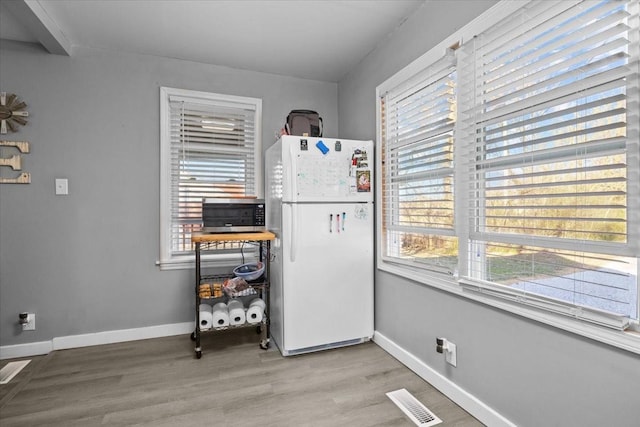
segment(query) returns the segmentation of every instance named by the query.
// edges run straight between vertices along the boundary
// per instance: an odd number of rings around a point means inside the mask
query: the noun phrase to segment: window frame
[[[484,304],[527,318],[568,331],[635,353],[640,355],[640,329],[637,322],[633,322],[630,328],[624,331],[609,328],[561,314],[539,307],[524,305],[517,300],[494,295],[487,289],[474,288],[458,278],[457,271],[452,274],[444,274],[414,265],[407,265],[385,258],[383,252],[384,241],[381,237],[383,232],[382,215],[383,204],[382,181],[384,175],[380,143],[376,148],[377,166],[381,172],[377,174],[376,183],[377,211],[376,230],[377,236],[377,269],[395,275],[402,277]],[[528,3],[524,1],[509,1],[503,0],[445,39],[413,62],[379,85],[376,89],[376,135],[378,141],[382,141],[381,100],[385,93],[411,79],[440,58],[450,46],[461,44],[507,17]],[[459,237],[460,246],[466,246],[469,241],[470,232],[468,222],[465,217],[467,199],[456,191],[455,204],[455,216],[456,232]],[[465,171],[460,167],[456,167],[454,174],[456,185],[459,189],[465,178]],[[459,266],[467,262],[467,250],[459,250]]]
[[[163,270],[186,269],[195,268],[195,255],[194,250],[187,254],[175,255],[171,246],[171,230],[172,226],[171,211],[171,178],[172,172],[171,160],[170,97],[175,96],[188,99],[196,102],[228,107],[234,105],[250,105],[255,109],[254,174],[256,197],[261,198],[263,194],[262,151],[262,100],[258,98],[247,97],[167,87],[160,87],[160,240],[160,256],[156,264]],[[202,261],[204,267],[225,267],[234,266],[241,262],[251,250],[251,249],[226,250],[216,254],[203,254]]]

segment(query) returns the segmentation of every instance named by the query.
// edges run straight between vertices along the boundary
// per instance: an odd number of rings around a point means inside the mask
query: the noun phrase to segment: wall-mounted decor
[[[0,147],[16,147],[21,154],[15,154],[10,157],[0,157],[0,167],[3,166],[11,167],[12,170],[19,171],[22,169],[22,154],[30,152],[29,142],[25,141],[8,141],[0,140]],[[31,178],[30,173],[24,172],[13,178],[8,178],[0,177],[0,183],[4,183],[27,184],[31,182]]]
[[[19,155],[13,155],[12,157],[8,158],[0,158],[0,166],[9,166],[14,170],[20,170],[22,169],[21,162],[21,156]]]
[[[4,183],[9,184],[28,184],[31,182],[31,178],[30,173],[21,173],[18,177],[14,178],[0,178],[0,184]]]
[[[0,146],[9,147],[14,147],[18,149],[21,153],[29,153],[30,151],[30,147],[29,142],[25,141],[12,141],[0,140]]]
[[[19,124],[23,126],[27,124],[25,117],[28,117],[28,112],[23,110],[28,106],[23,101],[19,101],[18,97],[14,94],[10,94],[7,96],[6,92],[0,92],[0,134],[6,134],[9,129],[12,132],[17,132]]]

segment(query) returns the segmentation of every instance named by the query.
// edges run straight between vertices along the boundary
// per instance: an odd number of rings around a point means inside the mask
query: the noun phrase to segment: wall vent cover
[[[0,384],[6,384],[22,370],[31,360],[25,360],[12,362],[7,363],[0,371]]]
[[[411,394],[405,388],[394,391],[385,394],[418,426],[433,426],[442,423],[442,421]]]

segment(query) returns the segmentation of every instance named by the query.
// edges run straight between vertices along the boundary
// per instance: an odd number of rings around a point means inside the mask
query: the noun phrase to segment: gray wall
[[[159,256],[159,88],[165,86],[263,98],[263,148],[272,144],[289,111],[295,108],[315,109],[323,115],[327,136],[337,136],[337,84],[305,80],[156,57],[112,53],[101,50],[79,49],[70,57],[50,55],[35,46],[2,41],[0,45],[0,86],[3,91],[18,94],[28,105],[29,125],[1,139],[24,140],[31,142],[31,153],[24,156],[23,169],[31,174],[33,183],[26,185],[0,184],[0,346],[51,340],[56,337],[187,322],[194,317],[193,270],[161,271],[154,265]],[[20,311],[36,312],[36,332],[22,332],[16,323]],[[69,196],[54,196],[54,178],[69,178]],[[13,175],[3,170],[3,176]]]
[[[337,85],[145,56],[114,54],[97,50],[79,50],[72,58],[49,55],[29,46],[0,42],[0,89],[18,94],[29,104],[30,124],[10,138],[31,141],[32,153],[24,157],[25,170],[32,173],[32,185],[0,185],[0,346],[49,340],[55,337],[191,321],[193,315],[192,270],[159,271],[155,264],[159,251],[159,129],[159,85],[263,98],[263,135],[265,147],[271,144],[288,111],[295,107],[320,110],[326,123],[326,135],[375,140],[375,87],[495,2],[475,0],[451,2],[430,1]],[[376,329],[520,426],[636,425],[640,415],[640,361],[637,356],[385,273],[376,272]],[[441,355],[434,353],[434,336],[446,336],[458,345],[458,368],[447,368]],[[21,333],[16,327],[17,312],[36,311],[37,331]],[[54,196],[54,180],[57,176],[70,179],[70,196]]]
[[[376,275],[376,330],[519,426],[637,426],[640,418],[640,359],[637,355],[602,344],[386,273],[378,271]],[[339,83],[339,132],[342,138],[375,138],[375,87],[495,3],[494,1],[454,1],[431,1],[426,4]],[[446,364],[442,355],[435,353],[435,336],[445,336],[458,346],[458,368],[453,368]]]

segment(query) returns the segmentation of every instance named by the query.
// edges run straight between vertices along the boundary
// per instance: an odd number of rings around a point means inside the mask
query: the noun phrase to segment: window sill
[[[569,317],[522,305],[512,301],[497,298],[466,290],[461,286],[453,276],[441,275],[432,272],[428,272],[415,268],[410,268],[379,260],[378,269],[404,278],[478,302],[548,325],[640,355],[640,333],[632,330],[618,331]]]

